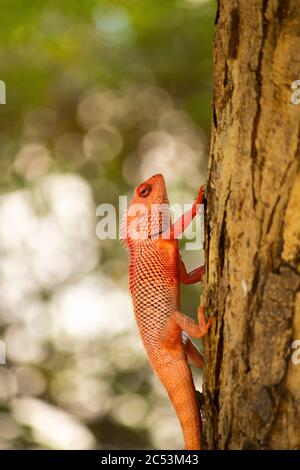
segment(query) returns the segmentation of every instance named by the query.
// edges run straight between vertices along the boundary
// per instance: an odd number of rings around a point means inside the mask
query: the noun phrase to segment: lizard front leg
[[[176,239],[187,228],[197,214],[197,210],[200,204],[202,204],[205,194],[205,185],[204,185],[200,187],[197,197],[194,202],[191,209],[185,213],[177,220],[173,224],[170,229],[170,238],[172,239]]]

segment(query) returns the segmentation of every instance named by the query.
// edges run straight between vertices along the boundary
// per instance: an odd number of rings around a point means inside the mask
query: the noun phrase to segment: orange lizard
[[[156,174],[136,188],[126,215],[126,231],[125,242],[130,252],[130,288],[136,319],[143,343],[153,368],[166,390],[178,416],[182,428],[186,449],[197,450],[201,448],[201,419],[198,402],[191,372],[188,361],[199,367],[203,367],[203,357],[188,336],[200,338],[206,335],[211,324],[211,320],[206,321],[203,307],[198,307],[198,324],[192,319],[179,311],[179,283],[190,284],[201,281],[205,267],[199,267],[188,273],[180,256],[178,246],[178,237],[196,216],[198,205],[202,203],[205,190],[204,185],[200,189],[198,195],[190,211],[183,215],[172,225],[170,211],[164,178],[161,174]]]

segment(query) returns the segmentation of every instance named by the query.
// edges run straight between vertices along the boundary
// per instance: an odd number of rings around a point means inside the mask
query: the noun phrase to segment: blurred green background
[[[178,203],[192,202],[199,186],[206,178],[210,120],[211,84],[211,46],[216,2],[209,0],[135,0],[113,1],[91,0],[53,0],[48,2],[37,0],[1,0],[0,54],[1,76],[7,87],[6,105],[0,105],[0,253],[0,327],[2,351],[6,346],[6,364],[0,365],[0,448],[100,449],[183,448],[180,426],[164,391],[149,366],[137,332],[128,291],[127,257],[119,240],[99,240],[96,235],[96,207],[103,203],[111,203],[118,207],[118,195],[130,195],[135,185],[157,172],[163,172],[167,182],[170,201]],[[196,311],[200,287],[184,288],[182,310],[191,315]],[[200,263],[200,250],[183,254],[190,269]],[[195,370],[195,380],[199,389],[201,385],[201,373]]]

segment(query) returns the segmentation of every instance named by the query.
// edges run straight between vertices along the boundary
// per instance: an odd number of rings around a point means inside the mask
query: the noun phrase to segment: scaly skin
[[[188,361],[203,368],[203,358],[189,337],[201,338],[207,334],[212,320],[206,321],[202,307],[198,308],[198,324],[193,320],[179,311],[179,291],[180,283],[190,284],[201,280],[204,272],[203,266],[187,273],[179,253],[177,237],[196,215],[197,205],[201,204],[204,194],[204,188],[202,186],[191,210],[171,226],[169,206],[163,175],[157,174],[136,188],[127,213],[127,233],[125,237],[130,254],[130,288],[136,319],[143,343],[153,368],[166,390],[178,416],[182,428],[186,449],[197,450],[201,448],[201,418],[192,376]],[[154,217],[150,211],[154,204],[164,204],[163,211],[167,224],[163,223],[162,217]],[[147,212],[135,211],[135,204],[143,204]]]

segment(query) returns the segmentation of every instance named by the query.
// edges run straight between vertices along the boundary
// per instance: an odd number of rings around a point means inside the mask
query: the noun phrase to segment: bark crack
[[[229,57],[233,59],[233,60],[237,58],[238,49],[239,43],[239,30],[240,18],[239,11],[237,7],[234,7],[231,12],[231,21],[230,30],[231,32],[228,45],[228,53]]]
[[[257,67],[255,72],[256,78],[255,84],[256,92],[256,111],[253,122],[251,138],[251,149],[252,165],[251,163],[252,171],[252,189],[253,205],[254,209],[256,208],[257,198],[255,192],[255,169],[257,162],[258,151],[256,143],[258,133],[258,129],[261,111],[261,103],[262,89],[263,77],[262,70],[263,56],[263,52],[268,33],[269,24],[266,18],[266,11],[268,3],[268,0],[263,0],[262,7],[262,38],[259,52],[258,57]]]

